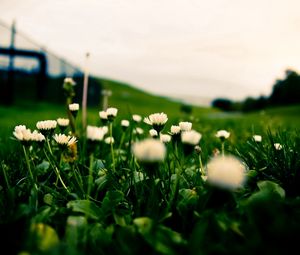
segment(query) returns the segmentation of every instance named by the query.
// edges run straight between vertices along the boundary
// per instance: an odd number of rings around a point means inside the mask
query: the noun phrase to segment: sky
[[[90,74],[127,82],[138,88],[157,94],[181,98],[200,104],[204,104],[215,98],[224,97],[234,100],[242,100],[249,96],[256,97],[270,94],[275,80],[284,77],[284,71],[288,68],[300,70],[300,14],[300,0],[173,0],[0,0],[0,19],[9,25],[16,19],[17,29],[60,56],[81,67],[88,67]],[[90,55],[88,62],[84,57],[88,51]]]

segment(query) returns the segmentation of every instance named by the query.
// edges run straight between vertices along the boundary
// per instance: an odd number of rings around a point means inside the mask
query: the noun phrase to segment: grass
[[[3,209],[0,214],[0,234],[4,236],[5,249],[14,254],[64,254],[68,255],[91,254],[157,254],[161,255],[202,254],[248,254],[259,253],[286,254],[286,246],[295,248],[300,228],[299,177],[299,150],[300,142],[298,129],[300,122],[298,115],[300,106],[274,108],[248,114],[234,113],[224,113],[208,107],[194,107],[191,115],[180,111],[181,103],[149,94],[126,85],[104,81],[105,88],[113,90],[108,104],[119,109],[118,115],[111,126],[115,140],[114,146],[99,142],[85,141],[86,136],[80,135],[75,146],[65,147],[59,146],[50,135],[49,143],[28,145],[10,139],[14,126],[22,124],[33,130],[37,121],[67,116],[65,106],[41,102],[20,102],[10,107],[0,107],[0,167],[0,205]],[[154,112],[165,112],[169,119],[162,133],[168,133],[170,126],[182,121],[191,121],[194,129],[203,134],[200,141],[201,153],[197,154],[192,146],[183,143],[179,140],[165,145],[166,153],[164,160],[153,163],[145,162],[132,153],[131,144],[149,137],[148,131],[151,127],[143,123],[133,124],[124,132],[120,126],[121,119],[130,119],[132,114],[139,114],[144,117]],[[240,157],[244,164],[236,163],[237,168],[245,167],[247,180],[244,186],[233,191],[205,182],[204,169],[217,150]],[[98,113],[101,107],[88,108],[88,125],[101,125]],[[230,138],[223,143],[215,136],[216,130],[225,129],[230,132]],[[144,129],[144,135],[134,134],[132,125],[137,125]],[[255,143],[251,138],[253,134],[263,135],[262,143]],[[81,128],[81,111],[76,120],[77,129]],[[276,150],[273,143],[281,143],[282,149]],[[151,155],[155,155],[160,150],[152,149]]]
[[[241,139],[245,139],[255,134],[266,134],[268,130],[275,132],[279,130],[283,131],[294,130],[298,130],[300,126],[300,120],[299,115],[300,109],[300,105],[274,108],[271,108],[264,111],[245,114],[237,113],[224,113],[212,108],[194,106],[192,114],[188,115],[180,111],[180,103],[171,101],[166,98],[155,97],[129,87],[122,90],[115,86],[113,89],[113,96],[110,98],[109,105],[119,108],[118,122],[122,119],[130,119],[132,113],[144,116],[156,112],[164,112],[168,114],[169,120],[167,124],[167,128],[179,121],[192,121],[195,129],[202,133],[216,132],[217,130],[226,129],[231,132],[233,141]],[[59,117],[67,117],[66,110],[64,105],[54,104],[43,102],[23,102],[10,107],[6,107],[0,106],[0,150],[4,151],[11,150],[12,142],[10,139],[14,126],[26,123],[29,128],[34,129],[37,121],[48,119],[56,119]],[[88,108],[88,124],[93,125],[99,125],[99,117],[98,113],[100,108]],[[81,112],[79,112],[77,124],[81,122]],[[129,98],[124,98],[127,93],[132,93]],[[149,104],[141,103],[141,101],[149,102]]]

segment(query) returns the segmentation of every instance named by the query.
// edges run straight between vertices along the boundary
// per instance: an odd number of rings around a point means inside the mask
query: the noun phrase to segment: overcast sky
[[[84,66],[86,52],[90,52],[89,68],[93,74],[130,83],[137,87],[159,94],[194,98],[199,97],[227,97],[233,99],[242,99],[248,96],[270,95],[274,80],[282,77],[286,68],[300,69],[300,0],[294,0],[176,0],[0,0],[0,19],[9,24],[15,19],[18,29],[57,54],[80,66]]]

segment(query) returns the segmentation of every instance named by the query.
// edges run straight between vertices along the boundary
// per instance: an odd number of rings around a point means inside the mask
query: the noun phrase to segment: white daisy
[[[36,125],[36,127],[40,130],[53,130],[55,129],[57,125],[57,121],[55,120],[46,120],[42,121],[38,121]]]
[[[217,130],[216,137],[217,137],[221,139],[228,139],[230,135],[230,132],[229,132],[225,130],[219,130],[218,132]]]
[[[63,134],[55,134],[53,137],[54,139],[59,145],[70,146],[77,142],[77,141],[76,137]]]
[[[114,138],[112,137],[108,137],[104,139],[104,142],[107,144],[113,144],[114,142]]]
[[[99,117],[103,120],[107,120],[107,112],[105,111],[100,111],[99,113]]]
[[[31,141],[32,136],[31,131],[30,129],[26,129],[26,127],[24,130],[24,127],[17,126],[16,128],[15,126],[15,132],[14,130],[13,134],[15,137],[16,138],[20,141],[22,141],[26,142]]]
[[[179,134],[181,130],[180,126],[174,125],[172,125],[170,130],[172,135],[174,135]]]
[[[134,134],[138,134],[141,135],[145,132],[144,131],[142,128],[138,127],[134,129],[133,132]]]
[[[154,129],[150,129],[149,132],[150,136],[153,137],[158,137],[158,132]]]
[[[73,104],[69,104],[69,110],[72,112],[80,110],[79,109],[79,104],[77,103],[71,103]]]
[[[132,114],[132,119],[136,122],[141,122],[142,118],[140,115],[134,114],[133,116]]]
[[[62,127],[67,127],[68,126],[70,121],[68,120],[70,119],[64,118],[58,118],[57,120],[57,124]]]
[[[169,143],[171,140],[171,136],[167,134],[160,134],[160,140],[164,143]]]
[[[282,146],[280,143],[275,143],[274,146],[276,150],[282,150],[283,147]]]
[[[166,155],[166,149],[164,144],[160,141],[156,139],[149,138],[139,142],[134,143],[132,149],[133,153],[137,160],[141,161],[142,162],[159,162],[163,161]]]
[[[31,134],[31,140],[37,142],[41,142],[45,141],[45,136],[37,131],[38,130],[34,130]]]
[[[233,156],[216,156],[207,164],[206,169],[207,177],[207,181],[216,186],[232,190],[243,186],[246,177],[245,173],[246,169],[244,164],[240,160]]]
[[[76,85],[76,82],[72,79],[74,78],[68,77],[67,76],[64,80],[64,83],[68,83],[74,86]]]
[[[182,143],[192,145],[194,146],[199,144],[199,142],[202,136],[200,133],[194,130],[190,130],[192,131],[185,131],[181,133],[181,139]]]
[[[122,120],[121,122],[121,126],[126,128],[129,127],[130,124],[128,120]]]
[[[190,122],[180,122],[179,125],[181,131],[190,131],[192,128],[192,123]]]
[[[149,125],[156,125],[161,126],[165,124],[167,122],[168,118],[166,114],[162,112],[163,113],[156,113],[152,114],[147,117],[144,118],[144,122]]]
[[[258,135],[253,135],[253,138],[255,142],[261,142],[262,140],[262,136]]]
[[[106,113],[107,113],[107,117],[116,117],[118,112],[118,109],[117,108],[109,107],[111,108],[107,108]]]
[[[16,127],[15,125],[14,131],[17,132],[24,130],[26,130],[27,129],[25,125],[17,125]]]
[[[87,128],[87,139],[94,141],[102,141],[105,135],[108,131],[108,128],[106,127],[100,127],[92,126],[88,125]]]

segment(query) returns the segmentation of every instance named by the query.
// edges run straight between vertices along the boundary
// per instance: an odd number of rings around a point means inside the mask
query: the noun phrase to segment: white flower
[[[142,128],[138,127],[137,128],[133,130],[134,135],[135,134],[139,134],[140,135],[144,133],[144,130]]]
[[[31,134],[31,140],[34,141],[39,142],[43,142],[45,140],[45,136],[37,131],[38,130],[34,130]]]
[[[107,120],[107,112],[105,111],[100,111],[99,113],[99,117],[104,120]]]
[[[108,118],[109,116],[116,117],[118,110],[119,109],[111,107],[106,110],[106,111]]]
[[[102,126],[104,127],[101,127],[105,135],[106,134],[108,133],[108,127],[106,126]]]
[[[282,149],[282,145],[279,143],[275,143],[274,146],[276,150],[281,150]]]
[[[194,148],[197,153],[200,154],[201,154],[202,150],[200,146],[198,145],[197,144]]]
[[[157,137],[158,136],[158,132],[154,129],[150,129],[149,132],[150,136],[153,137]]]
[[[137,160],[144,162],[159,162],[164,160],[166,153],[166,149],[164,144],[160,141],[156,139],[149,138],[139,142],[134,143],[132,149],[133,153]]]
[[[129,127],[130,124],[128,120],[122,120],[121,122],[121,126],[124,127]]]
[[[104,137],[104,135],[108,132],[108,128],[106,127],[100,127],[92,126],[88,125],[87,128],[87,139],[94,141],[102,141]]]
[[[107,144],[113,144],[114,142],[114,138],[112,137],[109,137],[105,138],[104,142]]]
[[[79,104],[77,103],[71,103],[73,104],[69,104],[69,110],[72,111],[78,111],[79,109]]]
[[[171,133],[172,135],[179,134],[181,130],[180,126],[174,125],[172,125],[171,128]]]
[[[76,143],[77,141],[76,137],[72,136],[71,137],[69,140],[67,145],[70,146]]]
[[[16,138],[20,141],[24,141],[26,142],[30,141],[41,142],[45,140],[45,136],[37,131],[38,130],[34,130],[32,133],[30,129],[27,129],[25,125],[18,125],[20,126],[16,126],[13,133]]]
[[[26,129],[26,126],[24,130],[24,127],[17,126],[16,128],[15,126],[15,132],[14,130],[13,135],[20,141],[31,141],[32,136],[31,131],[30,129]]]
[[[180,122],[179,125],[181,131],[190,131],[192,128],[192,123],[190,122]]]
[[[228,132],[225,130],[219,130],[218,132],[217,130],[216,137],[223,139],[228,139],[230,135],[230,132]]]
[[[207,177],[207,181],[216,186],[232,190],[240,187],[244,184],[246,176],[245,173],[246,168],[244,164],[240,160],[233,156],[216,156],[208,163],[206,167]]]
[[[262,136],[258,135],[253,135],[253,138],[255,142],[261,142],[262,140]]]
[[[202,136],[200,133],[194,130],[190,130],[192,131],[186,131],[182,132],[181,137],[182,144],[183,143],[193,145],[193,146],[198,145],[200,140]]]
[[[132,115],[132,119],[136,122],[140,122],[142,119],[143,118],[139,115],[136,114]]]
[[[15,126],[14,131],[17,132],[24,130],[26,130],[27,129],[25,125],[17,125],[19,126]]]
[[[77,142],[77,141],[76,137],[63,134],[55,134],[53,137],[56,142],[60,145],[70,146]]]
[[[57,120],[57,124],[62,127],[67,127],[69,124],[69,119],[65,118],[58,118]]]
[[[171,141],[171,136],[167,134],[160,134],[160,139],[163,143],[167,143]]]
[[[40,130],[48,130],[55,129],[57,125],[57,121],[55,120],[46,120],[42,121],[38,121],[36,125],[36,127]]]
[[[67,77],[64,79],[64,83],[69,83],[74,86],[76,85],[76,82],[72,79],[74,78],[68,77]]]
[[[154,125],[161,126],[165,124],[167,122],[168,118],[166,114],[162,112],[163,113],[156,113],[152,114],[147,117],[144,118],[144,122],[149,125]]]

